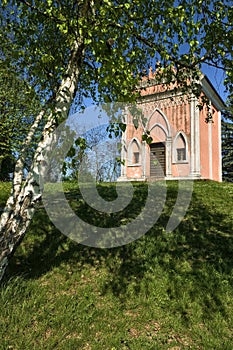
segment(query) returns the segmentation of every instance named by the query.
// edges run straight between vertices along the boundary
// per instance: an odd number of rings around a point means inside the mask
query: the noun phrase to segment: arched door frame
[[[159,113],[165,118],[166,123],[169,127],[166,131],[165,127],[161,124],[159,123],[155,123],[150,129],[150,133],[154,128],[158,127],[164,132],[165,136],[165,143],[164,141],[165,147],[165,161],[166,165],[165,172],[165,177],[171,177],[172,175],[172,168],[171,170],[172,162],[172,140],[170,132],[170,126],[169,126],[167,118],[163,115],[165,114]],[[162,140],[161,142],[163,142]]]

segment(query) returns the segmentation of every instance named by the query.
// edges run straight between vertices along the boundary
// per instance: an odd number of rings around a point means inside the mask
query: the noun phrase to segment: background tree
[[[222,113],[222,164],[223,176],[223,180],[233,182],[233,118],[232,113],[229,109],[228,111],[224,111],[224,113]]]
[[[78,181],[80,171],[83,177],[86,181],[90,180],[98,182],[104,182],[115,181],[120,175],[120,155],[121,133],[116,125],[112,126],[106,124],[91,129],[83,133],[82,136],[77,138],[73,147],[69,150],[63,166],[63,180],[73,180]]]
[[[9,173],[13,173],[15,161],[20,153],[24,140],[34,119],[35,111],[39,108],[40,104],[36,96],[35,91],[28,86],[26,81],[17,77],[17,73],[10,70],[11,69],[4,68],[0,73],[0,180],[9,180]],[[32,143],[28,151],[27,161],[25,165],[27,169],[30,165],[30,148],[32,149],[34,145]]]
[[[3,30],[5,26],[0,26],[0,33],[1,46],[0,53],[0,180],[9,180],[9,174],[13,173],[15,161],[20,153],[25,138],[34,119],[35,114],[40,108],[40,102],[33,86],[29,85],[25,75],[24,77],[17,69],[17,66],[13,65],[11,61],[12,51],[9,47],[10,43],[6,35]],[[34,149],[32,143],[28,151],[27,160],[25,164],[26,169],[30,166],[30,149]]]
[[[139,0],[130,1],[92,0],[37,0],[9,1],[3,0],[1,10],[1,26],[6,35],[7,48],[13,53],[8,58],[11,64],[22,76],[26,76],[29,83],[33,86],[43,104],[43,108],[36,116],[26,137],[15,169],[12,194],[8,201],[0,222],[0,277],[2,277],[10,257],[22,239],[33,214],[35,205],[41,196],[38,180],[39,173],[43,173],[45,160],[43,150],[50,145],[54,138],[52,131],[67,118],[68,113],[85,104],[83,98],[90,97],[97,103],[103,102],[120,101],[130,102],[137,99],[136,89],[139,81],[149,67],[158,68],[157,81],[178,81],[180,86],[187,90],[187,76],[191,79],[191,89],[196,95],[200,92],[196,83],[199,78],[199,70],[204,61],[226,71],[226,82],[231,94],[233,81],[232,66],[232,28],[233,12],[231,0],[221,1],[181,0],[177,1]],[[32,167],[24,184],[22,170],[25,163],[25,150],[30,146],[41,120],[44,126],[41,138],[34,153]],[[4,51],[0,54],[5,59]]]

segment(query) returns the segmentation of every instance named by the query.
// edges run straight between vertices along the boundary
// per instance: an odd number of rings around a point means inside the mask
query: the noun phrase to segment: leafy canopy
[[[136,95],[132,94],[138,81],[150,66],[154,69],[159,66],[162,77],[169,81],[176,79],[184,80],[185,76],[192,71],[193,78],[198,79],[198,71],[204,61],[226,71],[226,85],[232,95],[233,74],[232,69],[233,16],[232,1],[202,0],[146,0],[119,0],[115,1],[109,0],[22,0],[3,0],[2,5],[2,24],[5,28],[12,54],[11,63],[34,84],[42,97],[46,98],[56,91],[65,72],[72,51],[73,43],[81,40],[83,44],[83,55],[80,59],[81,74],[77,88],[78,96],[76,100],[77,104],[81,105],[83,97],[90,97],[97,101],[111,101],[120,100],[127,101]]]

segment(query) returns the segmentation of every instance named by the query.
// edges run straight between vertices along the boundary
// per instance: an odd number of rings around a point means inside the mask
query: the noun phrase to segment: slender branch
[[[216,63],[211,63],[207,61],[208,62],[205,62],[207,65],[220,69],[224,71],[227,71],[225,70],[227,69],[222,66],[220,66]]]

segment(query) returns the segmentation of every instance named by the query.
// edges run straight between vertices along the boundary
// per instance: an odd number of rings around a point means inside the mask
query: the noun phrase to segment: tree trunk
[[[32,167],[23,186],[22,187],[23,170],[25,158],[23,153],[17,164],[15,169],[13,189],[10,197],[7,202],[5,209],[1,217],[0,226],[0,281],[2,280],[10,258],[13,254],[15,250],[22,240],[30,223],[35,210],[35,204],[41,199],[41,192],[39,184],[39,174],[45,170],[45,163],[42,156],[43,150],[49,146],[53,140],[52,133],[56,129],[58,116],[64,120],[68,115],[70,106],[73,100],[82,64],[84,49],[83,40],[81,40],[75,42],[64,78],[56,95],[55,102],[55,113],[50,115],[43,131],[42,139],[39,143],[34,156]],[[29,144],[35,130],[36,124],[35,124],[28,135],[26,142]],[[42,111],[35,122],[38,123],[43,116],[44,112]]]
[[[2,232],[2,229],[8,220],[10,215],[21,189],[22,185],[24,165],[25,163],[27,152],[27,148],[30,147],[30,144],[36,131],[38,126],[44,115],[46,111],[44,108],[37,116],[30,129],[26,138],[24,142],[24,145],[20,155],[16,162],[13,181],[11,194],[8,199],[6,203],[4,212],[1,217],[0,226],[0,232]]]

